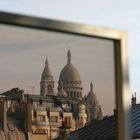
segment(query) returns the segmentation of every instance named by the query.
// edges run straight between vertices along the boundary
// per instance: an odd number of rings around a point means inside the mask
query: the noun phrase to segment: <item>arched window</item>
[[[79,92],[77,92],[77,97],[79,97]]]
[[[74,97],[76,97],[76,92],[74,92]]]
[[[47,92],[48,94],[52,94],[52,87],[53,86],[49,85],[47,87]]]
[[[73,97],[73,92],[71,90],[70,95],[70,97]]]
[[[82,93],[80,91],[80,99],[82,97]]]
[[[67,90],[67,94],[69,98],[69,92]]]

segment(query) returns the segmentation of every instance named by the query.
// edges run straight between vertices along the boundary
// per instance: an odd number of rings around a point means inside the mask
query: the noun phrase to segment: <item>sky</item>
[[[139,54],[140,50],[139,44],[140,36],[140,1],[138,0],[133,1],[129,0],[103,0],[105,1],[99,0],[73,0],[69,1],[63,0],[57,1],[59,0],[42,0],[38,1],[30,0],[11,0],[3,0],[5,1],[0,1],[0,10],[3,11],[8,11],[18,13],[40,17],[55,19],[74,22],[82,23],[100,26],[107,27],[109,27],[117,29],[121,29],[127,31],[129,36],[128,40],[129,60],[129,66],[130,88],[130,94],[136,92],[137,92],[137,98],[139,103],[140,101],[140,88],[139,84],[140,78],[139,74],[140,68],[140,60],[139,62],[140,56]]]

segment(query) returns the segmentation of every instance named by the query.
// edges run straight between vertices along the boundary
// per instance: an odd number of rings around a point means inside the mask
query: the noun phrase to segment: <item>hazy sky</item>
[[[42,31],[36,30],[36,31],[29,29],[23,28],[19,28],[1,25],[0,28],[0,81],[0,87],[1,91],[6,90],[18,86],[31,93],[32,87],[35,87],[35,94],[39,94],[39,84],[44,67],[46,56],[49,62],[51,71],[52,71],[55,82],[55,88],[57,91],[57,84],[59,77],[60,72],[65,65],[67,61],[67,52],[70,46],[72,56],[72,62],[79,71],[80,72],[83,88],[83,95],[88,94],[90,89],[90,85],[91,81],[93,82],[95,94],[96,94],[103,109],[104,114],[112,114],[115,105],[114,98],[115,93],[114,90],[114,66],[113,41],[78,36],[56,33]]]

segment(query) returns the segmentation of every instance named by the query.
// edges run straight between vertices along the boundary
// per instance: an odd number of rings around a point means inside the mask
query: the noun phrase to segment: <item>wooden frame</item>
[[[128,67],[128,63],[127,42],[127,33],[123,31],[116,30],[108,28],[96,27],[96,26],[80,24],[67,22],[53,20],[40,18],[21,15],[15,14],[10,13],[0,12],[0,22],[1,24],[5,24],[19,26],[44,30],[53,31],[64,33],[90,37],[106,39],[113,40],[115,43],[114,49],[115,51],[115,59],[116,89],[116,98],[118,113],[118,140],[125,140],[129,139],[129,99],[129,86]]]

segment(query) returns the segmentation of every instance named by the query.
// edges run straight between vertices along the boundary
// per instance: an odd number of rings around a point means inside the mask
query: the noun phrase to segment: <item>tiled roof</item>
[[[69,138],[72,140],[115,140],[117,136],[117,129],[116,118],[113,114],[113,116],[108,117],[91,124],[88,125],[73,132],[69,135]],[[131,126],[132,138],[140,138],[140,104],[135,104],[137,105],[132,106],[131,111]]]
[[[3,93],[1,93],[2,96],[6,96],[8,100],[10,99],[11,100],[15,100],[22,99],[22,97],[24,93],[24,91],[19,89],[20,88],[14,88],[12,89],[7,91]]]
[[[133,106],[131,112],[131,130],[133,138],[140,138],[140,104],[137,104]]]
[[[70,139],[73,140],[112,140],[110,139],[115,140],[116,134],[116,123],[115,119],[116,120],[114,116],[109,117],[105,118],[102,120],[100,120],[84,127],[75,131],[70,134]]]
[[[0,140],[26,140],[26,137],[24,132],[20,129],[19,124],[22,123],[18,121],[13,118],[9,118],[7,124],[7,131],[3,131],[1,125],[0,128]]]
[[[7,131],[9,132],[0,131],[0,140],[26,140],[25,137],[24,133],[22,131],[18,131],[17,130],[13,131]]]

